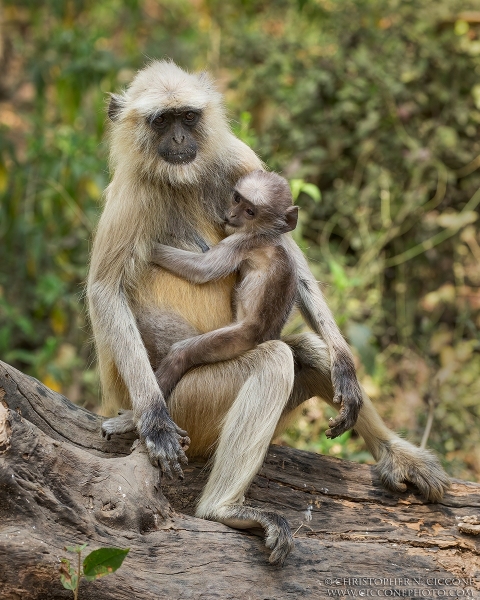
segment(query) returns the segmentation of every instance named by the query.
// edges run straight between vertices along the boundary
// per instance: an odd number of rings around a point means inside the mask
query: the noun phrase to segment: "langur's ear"
[[[207,71],[203,71],[197,74],[198,80],[203,87],[207,89],[211,89],[213,85],[213,83],[212,79],[210,75]]]
[[[107,111],[108,116],[111,121],[116,121],[119,117],[121,112],[125,106],[125,100],[123,96],[116,94],[110,93],[110,99]]]
[[[286,227],[284,231],[286,232],[294,230],[297,224],[298,220],[298,214],[299,206],[292,206],[287,209],[285,216]]]

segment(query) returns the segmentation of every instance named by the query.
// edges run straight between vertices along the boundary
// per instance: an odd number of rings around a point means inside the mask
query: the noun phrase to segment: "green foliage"
[[[7,0],[3,3],[0,109],[0,356],[78,401],[95,408],[98,392],[82,296],[90,241],[100,211],[99,200],[108,180],[104,134],[105,92],[122,89],[148,56],[170,57],[189,69],[210,68],[226,95],[236,134],[257,151],[269,166],[289,177],[296,202],[301,208],[295,238],[307,254],[340,326],[355,347],[360,378],[392,427],[406,427],[415,442],[421,439],[429,403],[435,403],[435,420],[429,442],[445,458],[451,474],[473,478],[480,473],[478,446],[480,339],[480,240],[478,229],[480,174],[480,27],[465,11],[477,9],[476,3],[453,0],[344,0],[283,0],[279,2],[162,0],[81,0],[44,3]],[[297,427],[279,441],[320,449],[336,455],[359,457],[363,447],[354,436],[331,442],[324,439],[328,410],[310,404]],[[297,332],[302,326],[297,318],[290,327]]]
[[[87,580],[94,580],[114,572],[120,567],[129,551],[129,549],[109,548],[101,548],[92,552],[83,560],[83,574]]]
[[[72,567],[70,563],[66,558],[61,559],[60,575],[60,579],[62,584],[64,588],[74,591],[77,589],[79,580],[76,570]]]
[[[88,544],[86,543],[85,543],[81,545],[71,546],[66,546],[65,549],[66,550],[69,552],[71,552],[79,554],[85,549]]]
[[[70,565],[70,561],[64,558],[61,561],[61,565],[59,570],[61,583],[65,588],[73,591],[75,600],[78,598],[80,581],[82,577],[89,581],[93,581],[116,571],[122,564],[130,549],[108,548],[100,548],[89,553],[85,558],[83,562],[83,570],[81,564],[81,554],[88,544],[85,543],[80,546],[66,546],[65,550],[78,554],[78,564],[76,569]]]
[[[311,197],[317,203],[321,201],[321,193],[318,187],[314,184],[306,182],[302,179],[291,179],[290,182],[291,191],[292,191],[293,200],[296,201],[302,192]]]

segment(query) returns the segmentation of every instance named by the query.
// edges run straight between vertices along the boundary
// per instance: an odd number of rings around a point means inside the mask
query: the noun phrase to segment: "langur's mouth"
[[[225,228],[224,230],[227,235],[229,235],[233,234],[237,232],[238,227],[232,225],[227,222],[225,224]]]
[[[193,161],[196,157],[196,151],[191,152],[168,153],[164,153],[160,152],[160,156],[167,162],[171,164],[187,164]]]

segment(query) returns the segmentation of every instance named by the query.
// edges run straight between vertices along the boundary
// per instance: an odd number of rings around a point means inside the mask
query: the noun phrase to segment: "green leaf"
[[[70,578],[63,574],[60,574],[60,579],[62,584],[65,589],[74,590],[76,589],[78,576],[74,575]]]
[[[314,184],[306,182],[302,179],[293,179],[289,182],[294,202],[298,199],[299,195],[303,192],[312,198],[316,203],[320,202],[321,198],[321,193],[319,188]]]
[[[311,183],[304,183],[301,190],[303,192],[310,196],[316,203],[320,202],[321,198],[321,193],[319,188],[315,185]]]
[[[74,546],[66,546],[65,549],[66,550],[70,552],[80,553],[81,552],[85,549],[88,544],[86,543],[82,544],[84,545],[78,546],[80,545]]]
[[[290,186],[292,195],[294,202],[297,200],[299,195],[301,191],[302,184],[304,183],[302,179],[293,179],[289,181]]]
[[[114,572],[120,567],[128,553],[130,549],[108,548],[101,548],[91,552],[90,554],[86,556],[83,562],[83,572],[85,577],[90,581]]]
[[[71,567],[70,562],[66,559],[62,559],[61,564],[59,568],[61,583],[65,589],[75,590],[77,583],[78,579],[78,575],[75,571],[75,569]]]

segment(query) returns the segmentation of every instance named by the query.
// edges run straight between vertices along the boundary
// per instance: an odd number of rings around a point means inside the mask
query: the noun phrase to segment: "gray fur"
[[[223,239],[225,210],[233,187],[242,176],[263,167],[259,157],[231,133],[221,99],[207,75],[188,75],[171,62],[153,62],[139,72],[124,94],[114,99],[111,112],[111,154],[112,180],[106,191],[106,201],[94,243],[88,283],[88,297],[92,326],[98,352],[105,411],[112,413],[120,408],[132,408],[132,412],[104,422],[107,435],[135,424],[148,448],[150,459],[167,473],[181,475],[187,441],[185,430],[191,434],[191,454],[207,456],[216,448],[211,474],[197,508],[197,516],[230,523],[238,527],[259,523],[267,532],[267,543],[274,545],[274,561],[281,562],[292,548],[287,524],[279,518],[243,512],[238,508],[251,481],[258,471],[274,433],[282,427],[292,409],[316,394],[341,411],[328,432],[333,436],[352,425],[358,417],[355,427],[378,462],[382,480],[391,488],[401,491],[406,480],[416,484],[428,499],[440,499],[449,481],[435,458],[396,436],[386,427],[356,380],[352,356],[299,249],[288,236],[282,236],[283,247],[294,261],[299,278],[298,297],[301,313],[315,332],[284,341],[270,340],[232,360],[198,367],[182,377],[169,400],[170,418],[152,366],[156,367],[173,344],[231,323],[230,301],[231,287],[226,278],[198,285],[188,283],[149,263],[156,241],[199,253]],[[156,110],[172,109],[188,106],[202,111],[202,122],[196,134],[197,154],[192,162],[171,164],[160,156],[148,119]]]
[[[201,284],[223,278],[237,270],[242,262],[246,259],[249,249],[244,242],[244,236],[240,234],[234,234],[202,254],[192,252],[160,244],[155,244],[151,257],[152,262],[193,283]]]
[[[153,249],[152,262],[193,283],[202,284],[225,277],[236,271],[239,275],[234,290],[233,303],[235,314],[234,324],[174,344],[156,371],[156,377],[163,395],[166,399],[182,376],[190,369],[201,364],[230,360],[270,339],[279,339],[283,328],[292,310],[297,293],[297,279],[296,266],[281,244],[281,234],[296,225],[296,211],[292,205],[292,198],[288,182],[277,174],[255,171],[241,178],[235,187],[236,192],[225,218],[227,223],[235,232],[208,251],[200,254],[158,244]]]
[[[256,525],[261,527],[264,531],[265,537],[265,546],[271,550],[269,558],[270,564],[275,565],[282,566],[289,553],[293,550],[295,545],[289,525],[285,518],[277,513],[249,506],[245,506],[240,504],[233,504],[224,508],[221,512],[221,517],[216,516],[216,520],[233,527],[244,528],[246,524],[251,525],[250,529],[255,529]]]

